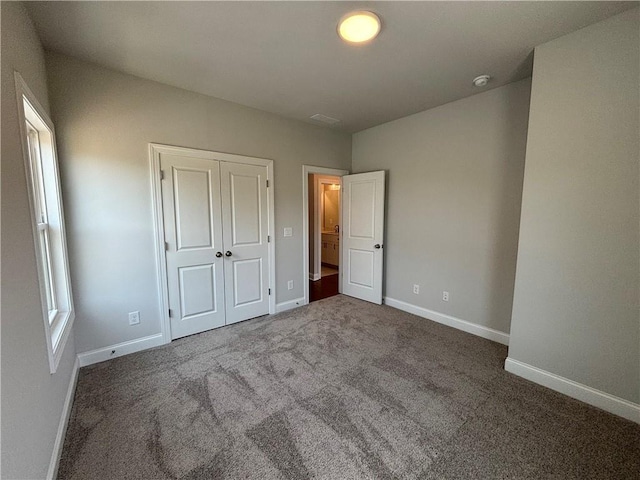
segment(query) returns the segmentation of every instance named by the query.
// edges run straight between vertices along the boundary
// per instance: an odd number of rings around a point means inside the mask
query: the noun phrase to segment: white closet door
[[[162,193],[166,248],[167,274],[172,340],[225,325],[222,217],[220,190],[220,167],[218,161],[162,153],[160,158],[164,179],[162,183]]]
[[[383,260],[384,209],[385,185],[385,171],[358,174],[342,176],[343,193],[342,198],[343,203],[342,254],[342,293],[351,296],[378,304],[382,304]]]
[[[225,270],[226,324],[233,323],[269,313],[268,213],[267,192],[267,167],[226,162],[221,162],[221,187],[225,254],[224,258]]]

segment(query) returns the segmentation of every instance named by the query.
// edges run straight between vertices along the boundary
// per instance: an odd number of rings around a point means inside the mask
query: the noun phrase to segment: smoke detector
[[[491,78],[491,76],[489,75],[484,74],[484,75],[477,76],[477,77],[473,79],[473,85],[477,87],[482,87],[486,86]]]
[[[317,122],[332,126],[340,123],[342,122],[338,119],[321,114],[314,114],[309,118]]]

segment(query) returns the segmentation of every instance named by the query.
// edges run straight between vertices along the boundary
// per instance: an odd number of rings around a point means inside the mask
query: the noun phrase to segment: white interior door
[[[383,258],[384,211],[385,185],[385,171],[366,173],[342,176],[342,183],[343,192],[342,197],[343,210],[342,245],[342,293],[351,296],[378,304],[382,304]]]
[[[222,217],[220,191],[220,165],[218,161],[163,153],[159,159],[164,178],[162,182],[162,194],[166,249],[166,259],[171,330],[171,338],[175,339],[225,325]]]
[[[224,253],[225,271],[226,324],[233,323],[269,313],[268,213],[267,202],[267,167],[226,162],[221,162],[221,190],[223,210]]]

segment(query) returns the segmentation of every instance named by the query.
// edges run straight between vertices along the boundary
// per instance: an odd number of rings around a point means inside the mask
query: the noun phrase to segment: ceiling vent
[[[332,126],[340,123],[342,122],[338,119],[334,118],[321,114],[314,114],[309,118],[317,122]]]

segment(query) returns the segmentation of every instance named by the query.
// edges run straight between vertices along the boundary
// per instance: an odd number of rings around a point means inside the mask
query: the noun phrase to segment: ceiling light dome
[[[381,22],[379,17],[374,13],[367,11],[356,11],[343,16],[338,25],[338,33],[341,38],[348,43],[361,44],[372,40],[379,34],[381,27]]]

